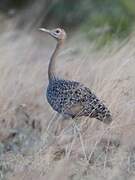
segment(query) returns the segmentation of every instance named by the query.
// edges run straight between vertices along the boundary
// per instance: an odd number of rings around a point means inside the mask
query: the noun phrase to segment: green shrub
[[[127,36],[131,31],[134,23],[135,13],[135,4],[134,0],[128,0],[130,1],[124,0],[84,0],[86,1],[78,0],[70,1],[63,0],[59,0],[54,3],[49,10],[47,16],[47,18],[45,18],[45,22],[48,18],[50,22],[55,21],[54,25],[59,24],[65,27],[69,28],[73,28],[78,26],[81,27],[82,32],[86,33],[91,40],[99,37],[101,42],[103,41],[103,45],[106,41],[112,41],[112,39],[117,38],[121,39],[127,37]]]
[[[134,20],[134,15],[130,10],[125,4],[125,0],[112,0],[114,1],[108,0],[104,0],[100,1],[98,0],[94,1],[95,0],[91,1],[91,5],[92,9],[88,17],[85,21],[82,26],[82,30],[85,32],[88,32],[88,35],[90,39],[92,39],[96,37],[99,37],[102,43],[102,41],[104,42],[109,41],[115,38],[121,38],[125,37],[131,32]],[[102,35],[102,39],[101,37]]]

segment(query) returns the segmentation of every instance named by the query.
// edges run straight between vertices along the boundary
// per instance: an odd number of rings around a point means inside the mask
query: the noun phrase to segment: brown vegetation
[[[79,119],[75,125],[72,120],[66,120],[62,122],[59,119],[55,121],[56,114],[50,107],[43,95],[43,89],[45,90],[48,82],[47,75],[48,61],[54,47],[54,40],[49,40],[46,35],[42,35],[35,30],[32,33],[15,30],[13,24],[8,24],[7,31],[1,34],[0,39],[0,52],[1,56],[0,63],[0,151],[0,173],[1,179],[18,180],[48,180],[82,180],[93,179],[100,180],[104,179],[111,180],[135,179],[135,122],[134,124],[135,116],[135,49],[134,51],[135,41],[133,36],[128,40],[118,45],[116,41],[111,47],[106,47],[98,52],[93,49],[93,45],[90,44],[79,35],[72,38],[68,41],[60,56],[57,69],[59,74],[64,77],[82,82],[95,92],[101,98],[105,99],[106,103],[111,109],[113,116],[113,121],[111,125],[106,125],[94,119],[84,118]],[[53,117],[54,120],[50,126],[47,126]]]

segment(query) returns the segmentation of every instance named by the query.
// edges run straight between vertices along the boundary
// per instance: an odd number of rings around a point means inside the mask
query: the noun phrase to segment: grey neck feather
[[[52,55],[49,63],[48,72],[48,77],[49,81],[54,78],[56,77],[55,68],[55,63],[57,54],[58,55],[60,47],[62,46],[63,42],[62,41],[58,41],[55,49]]]

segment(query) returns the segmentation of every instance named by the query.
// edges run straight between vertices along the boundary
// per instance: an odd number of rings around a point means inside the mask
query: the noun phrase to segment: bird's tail
[[[107,124],[110,124],[112,121],[112,116],[109,110],[108,109],[102,102],[98,101],[94,112],[93,111],[93,115],[95,115],[95,118]]]
[[[112,117],[109,111],[107,112],[109,113],[104,114],[100,114],[100,112],[96,118],[106,124],[110,124],[112,121]]]

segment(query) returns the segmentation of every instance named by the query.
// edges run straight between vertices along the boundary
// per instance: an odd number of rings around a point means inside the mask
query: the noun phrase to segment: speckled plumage
[[[60,79],[56,78],[55,67],[56,58],[58,54],[59,50],[63,43],[66,37],[66,32],[62,29],[58,28],[53,30],[43,29],[45,28],[40,28],[40,30],[49,34],[57,40],[57,44],[55,49],[51,57],[49,64],[48,70],[48,74],[49,84],[47,90],[47,99],[52,108],[59,113],[65,116],[71,117],[73,118],[83,116],[88,116],[102,121],[106,123],[110,123],[112,120],[110,112],[104,104],[86,87],[80,83],[78,82]]]
[[[53,78],[54,79],[50,80],[47,90],[47,99],[49,103],[55,111],[64,115],[64,116],[68,116],[73,118],[76,117],[84,116],[88,116],[92,118],[97,118],[97,119],[105,122],[108,123],[111,121],[111,117],[110,112],[102,102],[86,87],[78,82],[65,80]]]

